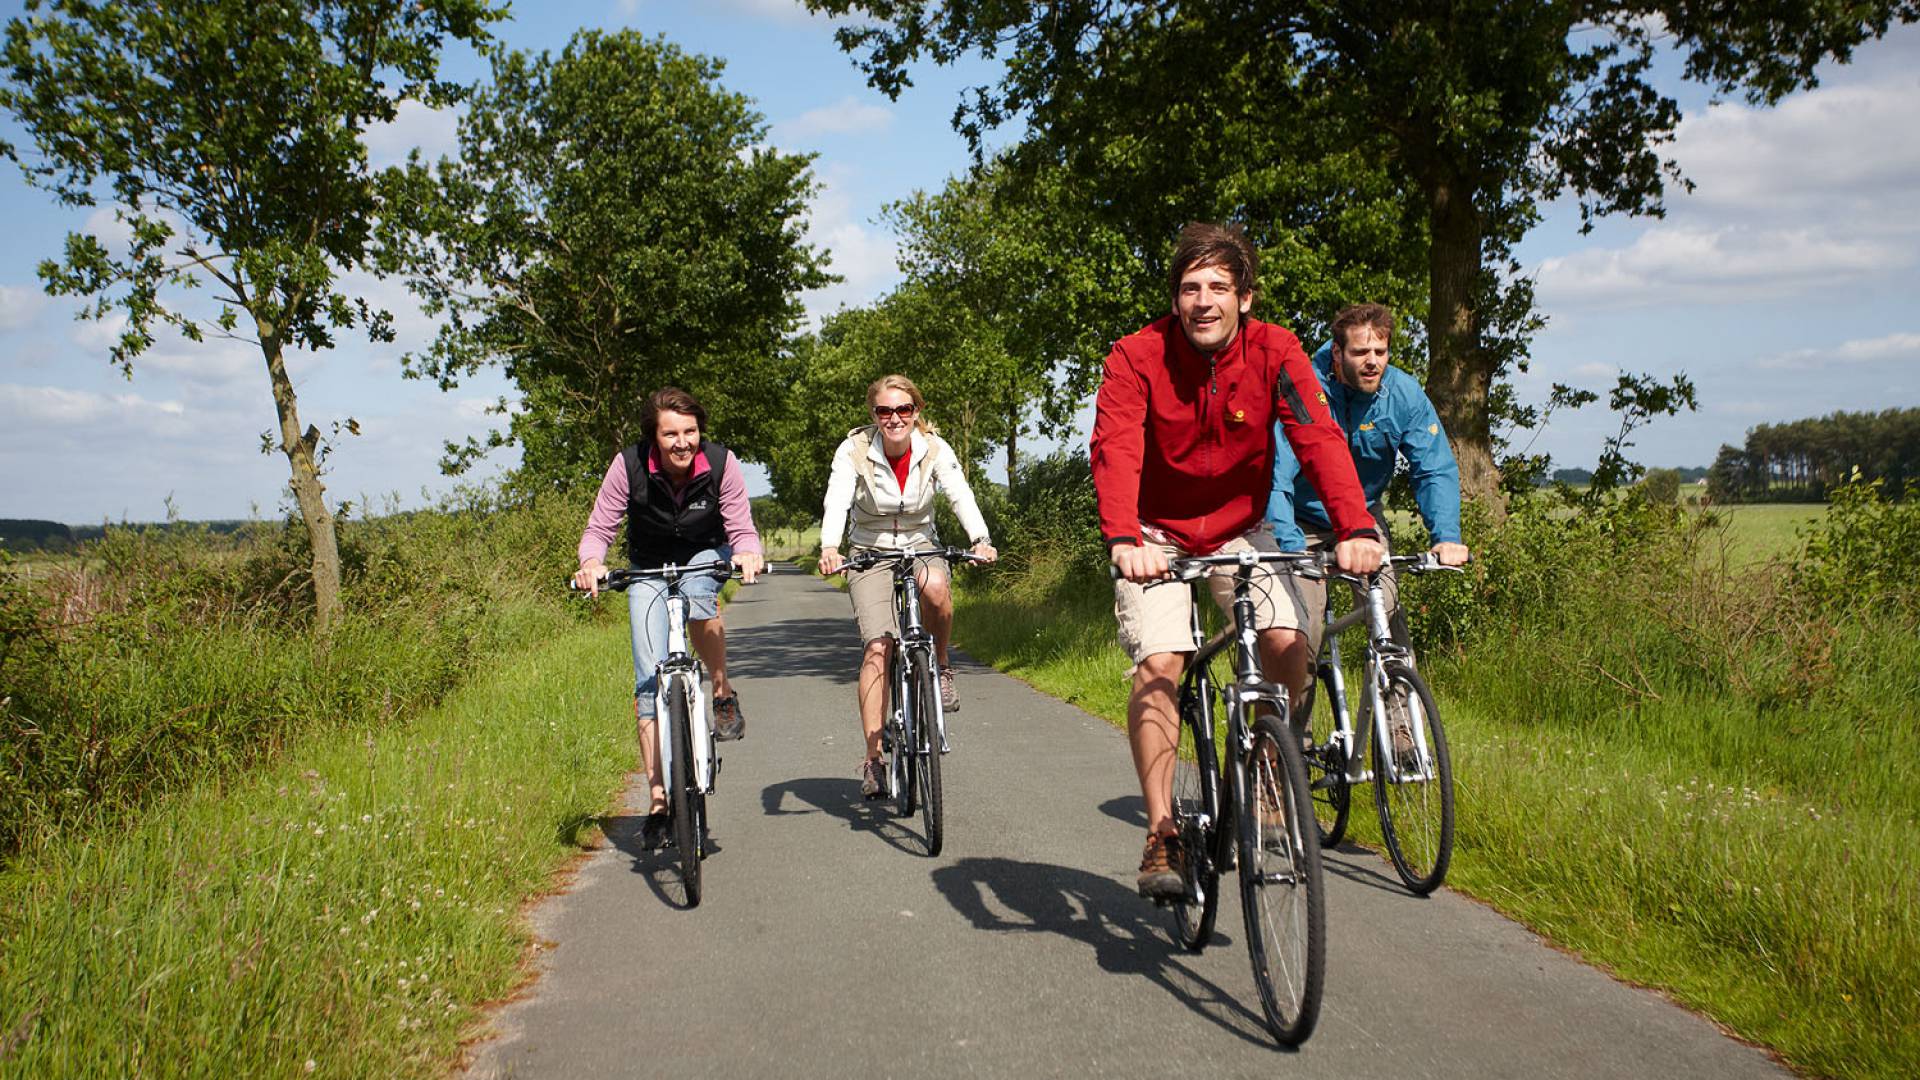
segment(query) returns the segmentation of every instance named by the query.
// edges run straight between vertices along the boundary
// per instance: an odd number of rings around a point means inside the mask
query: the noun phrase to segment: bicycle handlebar
[[[1192,581],[1219,567],[1264,564],[1280,566],[1286,572],[1313,579],[1322,579],[1329,576],[1350,580],[1361,580],[1369,575],[1350,573],[1339,569],[1332,552],[1270,552],[1251,550],[1200,556],[1169,556],[1170,574],[1166,580]],[[1438,571],[1461,572],[1464,567],[1442,564],[1431,551],[1416,554],[1388,556],[1387,562],[1415,574]],[[1118,581],[1122,577],[1118,565],[1109,563],[1109,577]]]
[[[973,554],[970,550],[947,546],[946,547],[895,551],[868,551],[845,560],[836,573],[844,573],[864,570],[886,563],[903,563],[914,559],[935,557],[981,563],[990,562],[986,558]]]
[[[605,578],[600,580],[600,589],[604,591],[622,591],[643,580],[665,580],[671,582],[694,576],[710,575],[716,578],[727,578],[737,575],[737,568],[731,562],[720,560],[710,560],[703,562],[683,565],[669,564],[649,569],[627,568],[609,569]],[[566,579],[569,591],[584,592],[570,576]]]

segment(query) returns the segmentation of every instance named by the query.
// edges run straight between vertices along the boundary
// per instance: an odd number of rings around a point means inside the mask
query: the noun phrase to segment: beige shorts
[[[1325,628],[1325,617],[1328,601],[1327,584],[1325,580],[1295,579],[1307,622],[1309,645],[1317,654]],[[1303,525],[1307,551],[1333,551],[1338,541],[1334,532]],[[1391,563],[1383,563],[1382,582],[1389,616],[1397,606],[1397,578]],[[1352,586],[1357,602],[1361,602],[1359,586]]]
[[[1192,652],[1195,646],[1191,629],[1192,589],[1184,582],[1166,582],[1145,586],[1125,580],[1116,580],[1114,609],[1121,645],[1135,665],[1153,654]],[[1307,624],[1294,576],[1259,564],[1253,568],[1252,583],[1256,629],[1281,628],[1298,630]],[[1223,567],[1208,577],[1209,590],[1222,611],[1231,611],[1234,567]],[[1243,535],[1219,547],[1219,554],[1249,550],[1253,547]],[[1189,554],[1174,545],[1158,544],[1171,557]]]
[[[891,565],[883,565],[848,574],[848,591],[854,610],[858,631],[862,642],[870,642],[886,636],[899,637],[900,630],[893,600],[893,569]],[[918,559],[917,577],[922,591],[932,584],[946,584],[950,578],[946,560],[935,558]],[[853,548],[849,554],[849,558],[869,549]]]

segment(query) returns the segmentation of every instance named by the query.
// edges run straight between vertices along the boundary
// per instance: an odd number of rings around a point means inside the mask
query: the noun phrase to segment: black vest
[[[647,467],[647,448],[635,443],[621,451],[627,468],[629,491],[626,524],[629,562],[633,567],[647,569],[670,563],[683,563],[702,551],[722,545],[727,538],[719,502],[720,484],[728,452],[722,444],[706,439],[701,448],[711,468],[690,478],[678,499],[664,472],[655,472]]]

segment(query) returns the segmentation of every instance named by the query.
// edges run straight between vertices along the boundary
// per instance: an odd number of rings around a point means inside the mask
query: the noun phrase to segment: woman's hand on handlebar
[[[733,553],[731,562],[739,570],[742,584],[753,584],[766,565],[761,553],[749,552]]]
[[[608,575],[608,570],[603,561],[595,559],[582,564],[573,577],[573,583],[576,588],[586,591],[590,597],[597,597],[600,584]]]
[[[826,547],[822,549],[818,564],[819,571],[824,576],[830,576],[838,572],[845,564],[845,560],[837,547]]]
[[[977,558],[986,563],[991,563],[997,561],[997,550],[986,540],[981,540],[972,546],[971,553]]]

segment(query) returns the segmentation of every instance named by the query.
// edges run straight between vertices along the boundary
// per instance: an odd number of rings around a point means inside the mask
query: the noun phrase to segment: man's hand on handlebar
[[[1338,543],[1334,549],[1335,561],[1342,572],[1358,575],[1369,573],[1379,568],[1386,555],[1386,548],[1376,540],[1363,537],[1354,537]]]
[[[1429,552],[1443,565],[1456,567],[1465,565],[1469,561],[1470,553],[1467,545],[1451,542],[1441,542],[1433,545]]]
[[[1140,584],[1161,580],[1169,576],[1170,566],[1166,553],[1156,544],[1136,545],[1116,544],[1110,550],[1110,560],[1122,578]]]
[[[840,571],[846,561],[837,547],[824,547],[821,552],[818,564],[818,568],[822,576],[830,576]]]
[[[597,597],[600,584],[608,575],[608,569],[602,561],[595,559],[582,564],[573,577],[574,587],[586,591],[590,597]]]
[[[733,554],[731,562],[739,570],[742,584],[753,584],[765,566],[765,560],[761,554],[753,552],[739,552]]]

